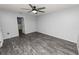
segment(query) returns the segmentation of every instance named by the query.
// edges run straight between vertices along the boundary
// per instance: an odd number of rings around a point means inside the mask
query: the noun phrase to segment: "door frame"
[[[20,17],[22,18],[22,33],[25,34],[25,28],[24,17],[21,16],[17,16],[17,18]],[[18,18],[17,20],[17,27],[18,25]],[[19,32],[19,27],[18,29],[18,34]]]

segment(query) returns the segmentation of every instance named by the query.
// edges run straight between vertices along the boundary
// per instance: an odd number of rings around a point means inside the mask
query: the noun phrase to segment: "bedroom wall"
[[[37,27],[38,32],[40,32],[48,35],[57,37],[62,39],[76,43],[77,43],[77,42],[79,35],[79,7],[75,7],[73,8],[65,9],[60,11],[54,12],[49,13],[45,15],[42,15],[38,16],[37,26],[38,28]]]
[[[13,12],[4,11],[0,11],[0,20],[2,27],[1,25],[3,36],[4,39],[15,37],[19,35],[18,33],[18,29],[17,18],[19,16],[24,17],[24,28],[23,32],[26,34],[31,32],[35,32],[36,31],[35,26],[35,16],[32,15],[22,14],[17,13]],[[9,34],[8,35],[8,33],[9,33]]]

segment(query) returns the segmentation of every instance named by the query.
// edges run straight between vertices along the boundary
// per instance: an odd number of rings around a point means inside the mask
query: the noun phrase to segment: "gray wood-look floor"
[[[35,32],[33,33],[31,33],[26,35],[22,35],[19,37],[12,38],[10,39],[4,40],[4,43],[2,48],[0,48],[0,54],[3,55],[77,55],[78,53],[76,44],[71,42],[60,39],[53,37],[43,34]]]

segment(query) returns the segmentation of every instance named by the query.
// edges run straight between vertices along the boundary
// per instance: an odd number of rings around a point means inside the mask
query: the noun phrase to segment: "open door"
[[[0,29],[0,46],[1,48],[3,44],[3,40],[1,28]]]
[[[22,36],[24,33],[24,18],[22,17],[17,17],[18,27],[19,36]]]

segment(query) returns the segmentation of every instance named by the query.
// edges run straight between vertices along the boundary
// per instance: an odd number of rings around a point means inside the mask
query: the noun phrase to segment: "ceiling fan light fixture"
[[[42,11],[42,9],[47,9],[44,7],[37,8],[37,6],[34,6],[30,4],[28,5],[32,8],[30,9],[22,8],[20,9],[26,10],[30,10],[27,12],[31,12],[35,14],[38,14],[39,12],[44,13],[46,12]]]
[[[35,10],[31,11],[35,14],[38,12]]]

